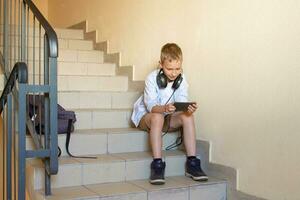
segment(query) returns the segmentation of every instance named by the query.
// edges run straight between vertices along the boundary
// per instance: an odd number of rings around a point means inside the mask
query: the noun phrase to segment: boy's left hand
[[[188,111],[187,112],[191,114],[195,112],[196,111],[198,107],[197,108],[197,104],[193,104],[188,106]]]

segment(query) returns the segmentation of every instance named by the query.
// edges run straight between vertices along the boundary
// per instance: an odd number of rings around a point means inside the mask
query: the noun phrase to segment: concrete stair
[[[166,178],[166,184],[158,187],[152,185],[146,180],[141,180],[118,182],[114,183],[96,184],[69,187],[57,188],[53,189],[53,196],[44,199],[43,190],[38,190],[35,195],[36,199],[40,200],[45,199],[53,200],[60,199],[78,199],[101,200],[129,200],[127,199],[136,200],[181,200],[185,199],[196,200],[226,200],[226,183],[227,182],[212,178],[207,182],[195,182],[183,176],[175,176]]]
[[[105,76],[112,76],[116,75],[115,70],[116,72],[116,65],[113,63],[98,63],[78,62],[58,61],[57,64],[57,70],[58,76],[69,75],[78,75],[82,76],[87,75],[94,76],[92,75]],[[33,74],[38,73],[43,75],[44,73],[43,69],[39,70],[40,66],[38,61],[32,62],[34,61],[29,61],[29,66],[35,66],[35,68],[33,71],[33,67],[29,69],[29,74]]]
[[[132,67],[120,67],[120,54],[109,55],[106,48],[101,44],[101,48],[94,51],[95,41],[87,38],[91,36],[82,30],[62,29],[56,29],[59,40],[58,77],[58,103],[67,109],[74,110],[76,114],[75,132],[71,135],[70,150],[74,155],[96,155],[97,159],[72,158],[67,156],[65,148],[66,134],[58,135],[58,143],[62,150],[62,156],[59,160],[59,173],[51,177],[52,181],[53,194],[48,197],[44,197],[44,170],[41,161],[34,159],[28,160],[26,165],[27,189],[32,200],[49,199],[55,200],[76,199],[93,199],[102,200],[123,199],[150,200],[154,199],[191,200],[197,199],[210,200],[225,200],[227,195],[227,185],[226,181],[210,177],[208,182],[197,182],[183,176],[186,157],[182,146],[172,151],[164,151],[163,156],[166,163],[166,184],[161,186],[152,186],[148,181],[152,157],[149,145],[148,133],[132,127],[130,119],[134,102],[140,96],[141,92],[133,88],[140,88],[137,83],[132,82]],[[163,139],[163,148],[174,142],[180,133],[176,132],[165,135]],[[34,149],[31,138],[27,136],[26,141],[26,149]],[[34,64],[37,71],[39,64],[35,58]],[[33,58],[28,64],[33,67]],[[30,80],[38,78],[31,75]],[[33,36],[31,28],[29,35]],[[28,73],[33,74],[33,69]],[[39,41],[35,37],[35,42]],[[43,74],[42,70],[38,73]]]
[[[126,128],[131,127],[130,118],[131,114],[131,110],[129,109],[78,109],[74,110],[75,112],[77,117],[77,121],[75,124],[75,129],[81,130],[82,129],[90,129],[109,128]]]
[[[58,93],[58,100],[65,108],[70,109],[84,109],[82,108],[91,109],[132,109],[132,103],[138,98],[141,93],[136,91],[128,92],[130,91],[121,92],[117,92],[87,91],[62,91]]]
[[[148,133],[142,131],[135,128],[110,128],[108,129],[96,129],[76,130],[71,136],[71,140],[69,148],[71,152],[77,155],[104,154],[118,153],[127,152],[135,152],[150,151],[149,140]],[[174,142],[179,135],[178,131],[168,134],[163,137],[163,149]],[[58,137],[58,144],[61,148],[62,152],[62,156],[67,156],[65,148],[66,134],[59,134]],[[27,149],[34,149],[31,137],[28,136],[26,141]]]
[[[58,175],[52,177],[52,187],[56,188],[59,187],[84,185],[89,184],[113,182],[125,181],[143,179],[149,178],[150,174],[150,164],[152,160],[151,152],[147,151],[148,152],[138,152],[118,153],[102,154],[96,155],[98,159],[75,158],[65,157],[59,158],[59,170]],[[166,151],[163,156],[167,163],[166,170],[166,176],[171,176],[184,175],[184,166],[185,156],[184,152],[177,150],[173,151]],[[32,160],[28,162],[29,177],[34,180],[34,189],[39,189],[43,188],[44,176],[44,169],[39,160]]]
[[[84,39],[84,31],[82,30],[69,29],[59,28],[55,28],[55,31],[57,35],[58,39],[69,39],[67,40],[74,39]],[[39,28],[38,24],[35,28],[34,26],[29,27],[29,38],[32,37],[33,37],[35,31],[35,37],[38,37],[39,32]],[[17,27],[14,25],[10,25],[9,30],[10,28],[10,33],[9,35],[13,36],[17,35],[16,36],[20,35],[19,32],[18,25]],[[0,28],[0,33],[2,36],[3,32],[3,28],[4,27]],[[43,37],[44,32],[43,28],[42,30],[41,28],[41,34]],[[2,25],[2,24],[0,25],[1,27]]]
[[[73,75],[67,76],[63,75],[65,76],[58,76],[58,91],[127,91],[128,87],[128,78],[124,76],[93,76],[89,75],[83,76]]]
[[[54,189],[54,194],[50,199],[69,199],[66,195],[77,195],[70,199],[74,199],[79,198],[77,191],[82,189],[87,191],[81,194],[80,199],[90,199],[92,194],[96,200],[100,197],[123,199],[131,198],[154,199],[170,199],[174,200],[185,199],[206,199],[213,200],[226,199],[226,182],[218,179],[210,178],[208,182],[196,182],[183,176],[185,155],[180,151],[169,151],[164,153],[164,158],[167,162],[166,173],[166,184],[162,186],[154,186],[148,183],[148,179],[150,172],[149,166],[152,160],[151,152],[144,152],[124,153],[104,155],[97,155],[97,159],[89,159],[64,157],[60,159],[60,164],[58,176],[53,176],[52,181],[52,187],[58,189]],[[27,173],[31,179],[27,182],[33,183],[32,187],[37,191],[35,194],[39,194],[42,200],[43,198],[41,187],[43,185],[44,171],[39,162],[32,161],[28,162]],[[145,197],[140,194],[135,194],[140,192],[147,193]],[[62,195],[59,198],[54,195]],[[136,190],[132,191],[133,187]],[[75,191],[71,191],[73,188]]]

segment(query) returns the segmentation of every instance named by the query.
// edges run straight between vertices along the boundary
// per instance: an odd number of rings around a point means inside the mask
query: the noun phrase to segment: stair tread
[[[152,155],[150,151],[142,151],[140,152],[133,152],[117,153],[107,154],[87,155],[88,156],[93,156],[97,157],[96,159],[82,158],[74,158],[67,156],[63,156],[59,158],[59,165],[64,165],[75,164],[77,165],[93,163],[102,163],[123,162],[128,161],[143,160],[147,160],[152,159]],[[177,156],[181,157],[185,156],[184,152],[180,150],[173,150],[171,151],[163,151],[162,153],[164,158]],[[37,168],[42,167],[42,162],[39,160],[35,159],[27,161],[29,162],[27,163],[32,166]]]
[[[114,111],[112,112],[117,111],[129,111],[133,109],[131,108],[97,108],[93,109],[89,108],[75,108],[77,109],[72,109],[73,111],[78,112],[107,112]]]
[[[58,93],[85,93],[89,92],[88,93],[96,94],[100,93],[98,94],[124,94],[129,93],[136,94],[134,93],[139,94],[142,92],[136,91],[81,91],[73,90],[75,91],[69,90],[67,91],[58,91]]]
[[[208,181],[204,182],[200,182],[194,181],[184,176],[175,176],[171,177],[166,177],[166,184],[158,186],[150,184],[148,179],[143,179],[139,180],[110,183],[93,184],[87,185],[68,187],[55,188],[51,191],[53,192],[52,196],[45,198],[50,200],[61,199],[66,199],[81,198],[79,199],[88,198],[111,197],[119,197],[127,195],[131,195],[135,196],[140,195],[142,199],[147,199],[147,194],[153,192],[157,192],[161,191],[170,192],[176,189],[185,189],[187,190],[192,187],[195,188],[200,188],[212,186],[218,184],[225,184],[227,181],[210,177]],[[43,196],[43,190],[34,191],[40,196]]]
[[[86,129],[76,130],[73,132],[77,134],[94,133],[100,133],[117,134],[126,134],[130,132],[131,133],[142,133],[146,132],[142,130],[141,129],[132,127],[133,128],[128,127],[130,128],[106,128],[100,129],[102,128],[94,129]],[[174,133],[178,131],[176,131],[174,132],[170,132],[168,133],[172,134]]]
[[[129,132],[142,132],[140,133],[145,132],[137,128],[104,128],[102,129],[88,129],[76,130],[73,132],[78,134],[95,133],[107,133],[111,134],[118,133],[123,133],[125,134]]]
[[[139,132],[142,133],[146,132],[137,128],[101,128],[103,129],[100,128],[96,129],[83,129],[75,130],[72,134],[80,135],[97,134],[122,134],[133,133],[137,133]],[[58,134],[58,137],[64,137],[67,135],[65,134]],[[31,136],[30,135],[26,135],[27,138],[31,138]],[[170,133],[172,133],[171,131]]]
[[[92,75],[87,74],[83,75],[56,75],[59,77],[77,77],[82,78],[91,77],[89,78],[96,77],[94,78],[103,77],[125,77],[127,76],[113,75]],[[84,92],[83,90],[82,92]]]

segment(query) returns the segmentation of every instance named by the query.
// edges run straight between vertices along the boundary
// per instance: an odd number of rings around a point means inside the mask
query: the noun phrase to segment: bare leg
[[[187,155],[188,156],[195,156],[196,154],[196,142],[195,129],[194,118],[192,114],[185,113],[181,112],[177,112],[177,113],[172,114],[170,123],[171,129],[181,127],[179,126],[183,126],[184,142],[185,147]]]
[[[162,136],[161,138],[162,129],[164,122],[164,115],[163,115],[159,113],[147,113],[145,117],[145,121],[148,127],[150,127],[150,143],[152,150],[154,160],[156,158],[162,158]]]

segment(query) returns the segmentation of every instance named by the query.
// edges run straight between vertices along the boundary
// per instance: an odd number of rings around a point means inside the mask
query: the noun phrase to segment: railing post
[[[12,199],[12,169],[11,165],[12,161],[12,152],[11,154],[12,146],[12,95],[10,92],[7,97],[7,108],[6,119],[7,129],[6,134],[7,132],[6,153],[6,189],[7,199],[10,200]]]
[[[50,91],[49,95],[50,103],[50,125],[51,123],[50,130],[50,139],[49,143],[51,141],[50,146],[51,144],[50,150],[51,148],[50,157],[50,166],[52,173],[57,173],[58,171],[58,158],[57,160],[58,150],[57,146],[58,144],[58,139],[57,132],[58,134],[57,115],[57,87],[57,58],[51,58],[50,56],[49,60],[50,70]]]
[[[44,126],[45,130],[45,137],[44,144],[46,149],[49,149],[50,145],[49,137],[50,125],[49,120],[50,122],[49,115],[49,97],[48,95],[44,95],[45,99],[44,104],[45,102],[44,108],[44,112],[45,112],[44,116],[45,120]],[[48,46],[47,37],[45,33],[44,38],[44,83],[45,85],[49,85],[49,70],[48,51]],[[46,158],[45,163],[45,194],[47,195],[51,195],[51,185],[50,166],[50,158]]]
[[[7,79],[9,76],[9,57],[9,34],[10,30],[9,23],[9,0],[4,0],[3,4],[4,18],[3,41],[4,46],[3,48],[4,66],[5,72]]]
[[[25,51],[26,47],[25,45],[26,43],[26,7],[25,2],[22,1],[21,10],[21,61],[24,62],[26,57]]]
[[[22,200],[24,199],[25,200],[25,179],[26,159],[26,84],[19,84],[19,90],[18,105],[19,109],[18,122],[18,151],[18,159],[19,163],[18,168],[18,199]]]

